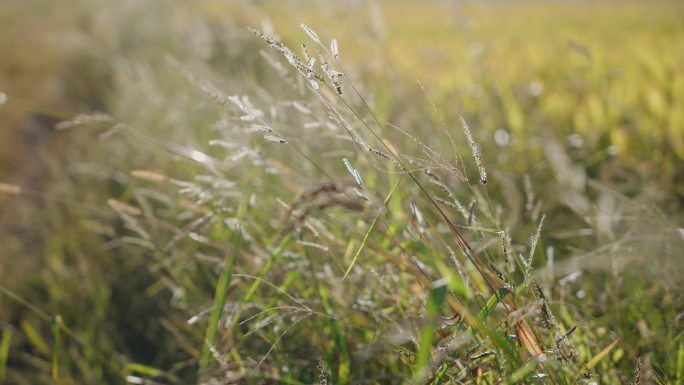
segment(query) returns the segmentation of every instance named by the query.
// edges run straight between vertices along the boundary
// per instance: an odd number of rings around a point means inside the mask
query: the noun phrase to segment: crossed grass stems
[[[405,267],[424,287],[431,287],[427,312],[427,326],[422,329],[420,346],[416,356],[414,379],[423,382],[439,384],[454,363],[447,356],[462,343],[449,347],[447,342],[455,337],[446,337],[438,346],[433,346],[434,327],[445,305],[468,326],[467,333],[468,337],[489,339],[517,369],[508,381],[520,380],[535,370],[539,371],[535,378],[545,377],[546,354],[516,300],[517,289],[513,287],[510,263],[515,259],[524,273],[523,289],[533,284],[544,326],[551,333],[555,332],[553,352],[560,361],[576,368],[575,378],[590,378],[589,372],[579,370],[577,353],[567,337],[574,329],[564,335],[550,310],[543,292],[537,283],[530,280],[532,260],[543,222],[543,216],[536,233],[532,237],[529,257],[511,258],[510,237],[501,228],[489,229],[474,227],[474,201],[465,209],[434,169],[446,169],[466,184],[477,197],[484,198],[489,218],[495,219],[486,187],[488,179],[482,159],[480,145],[474,141],[465,119],[461,118],[461,123],[479,173],[480,192],[469,181],[464,167],[460,168],[399,127],[387,124],[416,143],[433,164],[403,155],[384,132],[384,126],[346,72],[333,69],[331,62],[338,68],[342,68],[338,58],[338,43],[333,39],[329,50],[312,29],[302,23],[302,28],[319,48],[318,57],[324,76],[316,71],[316,60],[302,43],[303,61],[283,43],[271,36],[254,29],[249,30],[282,54],[286,59],[308,82],[310,91],[318,98],[347,133],[346,139],[355,143],[367,161],[377,169],[398,176],[384,200],[378,200],[364,184],[360,174],[345,157],[344,163],[357,184],[352,188],[355,193],[376,208],[376,212],[342,279],[347,278],[357,262],[362,251],[367,247]],[[476,316],[459,299],[446,290],[462,293],[469,280],[459,267],[460,278],[442,264],[440,271],[449,278],[433,282],[419,264],[414,261],[391,232],[378,228],[385,207],[401,182],[406,178],[415,185],[441,222],[446,228],[460,251],[477,271],[479,278],[473,288],[489,299]],[[292,221],[285,227],[277,243],[277,253],[288,240],[294,225],[304,223],[309,212],[305,210],[296,211],[299,204],[320,195],[345,189],[343,184],[335,181],[295,144],[289,141],[238,99],[233,97],[232,102],[251,120],[258,121],[269,133],[264,137],[270,141],[289,145],[329,180],[302,194],[298,201],[288,208],[288,218]],[[481,237],[484,231],[493,232],[499,237],[503,253],[506,258],[507,276],[491,263],[487,263],[476,253],[439,203],[459,210],[467,222],[466,228],[476,230]],[[216,288],[215,302],[200,363],[200,375],[207,372],[217,332],[216,328],[225,304],[225,295],[235,259],[234,254],[229,260]],[[509,341],[487,325],[486,319],[497,305],[501,305],[514,326],[517,338],[531,360],[524,360],[524,355],[512,347]],[[332,101],[335,97],[380,145],[382,149],[371,147],[345,118]],[[404,261],[398,261],[369,242],[370,235],[376,231],[381,232],[399,251]],[[438,186],[450,199],[433,196],[415,174],[422,171],[428,177],[428,181]],[[413,215],[406,218],[408,223],[419,232],[425,225],[425,216],[412,204]],[[361,103],[364,113],[357,110],[343,92],[338,79],[342,79]],[[353,209],[361,209],[352,201],[326,202],[327,206],[338,205]],[[460,266],[447,240],[440,237],[439,241],[452,255],[452,260]],[[591,369],[604,355],[598,354],[583,370]],[[452,147],[456,147],[440,114],[441,122]],[[247,295],[254,294],[262,275],[255,280]],[[425,236],[419,238],[431,251],[436,249]],[[387,169],[377,164],[383,160],[389,161],[395,169]],[[276,340],[260,363],[265,359],[289,327]],[[489,351],[470,358],[475,360],[493,353]],[[362,117],[366,112],[371,118],[372,124]],[[239,229],[235,241],[239,246]],[[306,306],[310,315],[313,310]],[[262,273],[272,266],[267,265]]]

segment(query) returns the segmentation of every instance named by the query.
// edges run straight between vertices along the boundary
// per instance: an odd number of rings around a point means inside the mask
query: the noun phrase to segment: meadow
[[[390,1],[128,1],[70,0],[68,5],[42,0],[8,0],[0,10],[0,384],[389,384],[678,384],[684,380],[684,48],[684,6],[678,2]]]

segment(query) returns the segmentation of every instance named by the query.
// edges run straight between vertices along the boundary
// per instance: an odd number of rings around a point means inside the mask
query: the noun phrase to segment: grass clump
[[[58,124],[60,135],[89,135],[94,148],[54,170],[61,184],[49,195],[10,183],[0,184],[0,193],[12,200],[36,197],[53,213],[35,250],[49,255],[40,282],[2,283],[2,306],[12,310],[12,318],[4,319],[0,350],[0,378],[11,383],[292,383],[552,384],[649,382],[675,383],[684,372],[681,326],[680,262],[675,258],[682,242],[680,225],[654,207],[612,190],[593,177],[554,133],[528,145],[540,163],[525,160],[512,165],[507,150],[485,138],[482,120],[465,110],[442,114],[427,87],[412,103],[424,107],[418,114],[388,109],[357,81],[345,61],[345,38],[330,40],[304,23],[300,27],[308,40],[295,49],[268,31],[225,28],[240,50],[231,60],[230,74],[211,60],[197,60],[195,43],[157,54],[131,36],[110,43],[112,48],[129,47],[138,61],[113,64],[114,92],[101,113],[86,113]],[[102,150],[113,156],[110,163],[98,158]]]

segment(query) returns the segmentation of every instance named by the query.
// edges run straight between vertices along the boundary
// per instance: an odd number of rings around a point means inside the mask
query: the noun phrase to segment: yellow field
[[[534,3],[449,4],[444,2],[388,1],[375,6],[330,4],[314,5],[304,2],[296,8],[288,2],[273,1],[257,6],[227,4],[223,2],[207,1],[200,4],[176,4],[178,16],[199,17],[212,23],[221,23],[228,17],[238,24],[261,26],[266,19],[284,39],[293,43],[303,40],[304,34],[297,26],[301,21],[315,27],[323,37],[339,39],[343,62],[361,76],[368,89],[373,89],[378,113],[392,121],[390,106],[398,106],[397,99],[406,99],[407,108],[424,108],[427,104],[415,80],[424,84],[428,94],[447,116],[461,113],[477,118],[479,129],[490,133],[502,127],[521,139],[548,131],[564,135],[579,133],[592,154],[611,146],[629,163],[654,162],[665,167],[668,175],[676,177],[675,164],[684,157],[684,34],[684,5],[677,2]],[[32,13],[30,8],[17,5],[6,13],[5,33],[1,40],[5,53],[0,61],[0,88],[18,102],[4,107],[4,125],[0,131],[4,143],[12,142],[12,124],[16,125],[17,116],[6,110],[18,109],[22,111],[61,106],[64,118],[70,116],[69,98],[86,98],[93,93],[87,85],[73,81],[66,89],[53,78],[64,78],[64,68],[75,61],[70,57],[69,44],[55,44],[55,35],[69,32],[83,10],[66,11],[57,7],[48,7]],[[12,160],[11,148],[2,152],[6,164]]]
[[[614,143],[623,155],[664,160],[674,154],[679,160],[684,157],[684,20],[684,4],[674,2],[606,3],[599,4],[579,3],[470,4],[455,6],[432,2],[385,2],[376,13],[381,14],[380,35],[384,40],[363,39],[364,35],[376,33],[371,23],[366,31],[350,30],[358,17],[373,20],[373,12],[360,10],[330,12],[330,19],[308,17],[306,10],[299,19],[340,40],[345,63],[360,63],[368,78],[382,84],[402,82],[401,89],[416,87],[414,78],[422,83],[438,106],[462,107],[466,114],[480,117],[484,129],[506,128],[515,133],[526,134],[548,130],[566,134],[580,133],[591,148]],[[293,22],[291,15],[275,7],[271,13],[275,29],[296,42],[303,38],[301,31],[288,28]],[[286,30],[299,35],[286,35]]]

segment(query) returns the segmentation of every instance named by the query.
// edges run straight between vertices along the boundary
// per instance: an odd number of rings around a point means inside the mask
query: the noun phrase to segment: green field
[[[67,3],[9,0],[0,6],[0,375],[0,384],[398,384],[680,384],[684,377],[684,5],[678,2],[394,1],[363,2],[263,1],[130,1],[72,0]]]

